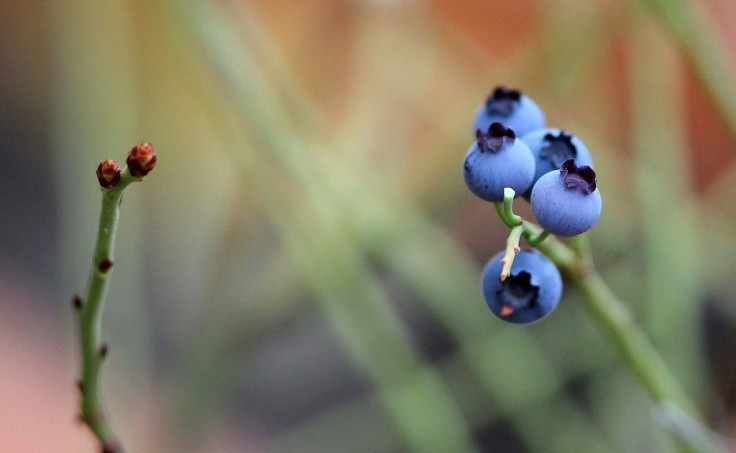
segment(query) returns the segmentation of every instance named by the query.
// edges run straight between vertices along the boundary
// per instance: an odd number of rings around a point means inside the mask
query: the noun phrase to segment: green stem
[[[640,328],[636,326],[627,307],[616,297],[597,272],[591,267],[585,266],[585,270],[572,280],[580,292],[588,308],[599,323],[632,372],[656,403],[670,402],[692,411],[696,409],[682,390],[664,361]]]
[[[550,234],[547,230],[543,230],[538,234],[534,235],[530,235],[530,236],[526,238],[529,245],[533,247],[537,246],[549,236]]]
[[[132,176],[126,167],[121,173],[120,180],[115,186],[102,190],[102,203],[93,262],[85,301],[78,308],[78,315],[81,349],[81,379],[79,383],[81,395],[81,411],[82,419],[89,427],[100,442],[104,452],[113,452],[122,451],[113,430],[104,413],[100,391],[100,374],[101,366],[107,352],[107,347],[100,342],[102,308],[107,294],[113,263],[114,242],[118,224],[121,198],[124,190],[128,185],[141,179]]]
[[[513,202],[515,195],[515,191],[510,188],[504,188],[504,198],[503,202],[498,202],[494,203],[497,212],[502,221],[509,227],[512,228],[516,226],[521,225],[523,221],[521,217],[517,215],[513,212]]]

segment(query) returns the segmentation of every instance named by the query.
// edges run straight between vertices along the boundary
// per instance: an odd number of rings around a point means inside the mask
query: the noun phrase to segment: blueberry
[[[505,187],[509,187],[515,190],[517,194],[521,194],[529,188],[533,180],[535,172],[535,167],[533,155],[525,143],[517,139],[513,130],[500,123],[492,123],[487,134],[478,130],[476,135],[477,139],[466,155],[464,165],[464,176],[467,185],[473,193],[485,200],[493,202],[502,201],[504,196],[503,192]]]
[[[475,129],[485,131],[493,122],[500,122],[514,129],[520,136],[528,132],[545,126],[545,117],[539,106],[530,98],[517,90],[498,86],[488,97],[486,103],[477,110],[475,118]]]
[[[503,267],[500,260],[504,257],[504,252],[499,253],[489,261],[484,271],[482,279],[482,291],[490,310],[498,317],[503,320],[515,323],[529,323],[537,320],[551,313],[559,303],[562,291],[562,280],[558,269],[547,257],[537,250],[522,250],[516,256],[511,269],[511,275],[501,282],[500,275]]]
[[[532,131],[520,137],[529,147],[535,157],[536,167],[535,177],[531,187],[523,195],[525,199],[530,200],[532,189],[537,180],[545,174],[559,169],[563,163],[569,159],[573,159],[578,166],[588,166],[593,167],[593,160],[587,147],[578,137],[563,130],[555,128],[544,128]]]
[[[546,174],[539,179],[533,188],[531,198],[531,208],[539,224],[552,234],[567,237],[578,235],[588,230],[596,223],[600,216],[602,207],[602,202],[600,193],[596,186],[596,176],[593,169],[587,166],[577,166],[572,158],[563,163],[560,169]]]

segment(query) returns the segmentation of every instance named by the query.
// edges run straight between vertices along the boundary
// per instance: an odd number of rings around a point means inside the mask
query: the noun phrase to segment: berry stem
[[[682,408],[690,414],[698,414],[697,409],[682,389],[662,357],[645,334],[635,323],[626,305],[613,293],[600,276],[593,263],[587,239],[582,235],[571,239],[569,246],[554,237],[537,225],[520,218],[522,227],[522,234],[531,245],[536,247],[555,263],[565,278],[577,287],[588,310],[598,322],[611,343],[621,356],[629,369],[642,387],[659,407]],[[696,418],[689,419],[698,426],[699,432],[709,433],[709,436],[687,436],[663,422],[668,432],[684,451],[721,451],[722,441]],[[509,213],[513,215],[512,207],[507,205],[505,198],[503,209],[499,209],[499,202],[495,206],[502,221],[508,225]],[[518,225],[514,225],[507,241],[507,257],[509,245],[518,233]],[[703,438],[713,439],[708,449],[703,447]]]
[[[549,236],[550,234],[547,230],[543,230],[537,234],[533,235],[529,234],[526,238],[529,245],[533,247],[537,246]]]
[[[126,166],[120,173],[120,179],[114,185],[102,188],[102,200],[97,237],[87,291],[85,299],[75,298],[73,304],[77,314],[79,329],[81,353],[81,379],[77,382],[81,396],[81,419],[91,430],[100,443],[103,452],[121,452],[122,448],[105,414],[100,391],[100,377],[101,367],[108,351],[108,345],[101,343],[101,314],[107,294],[113,266],[114,246],[120,212],[120,204],[124,189],[133,182],[140,181],[142,177],[134,177]]]
[[[503,202],[494,203],[497,212],[502,221],[510,228],[518,226],[523,223],[523,219],[513,212],[513,202],[515,195],[515,191],[508,187],[504,189],[504,198]]]
[[[520,251],[519,242],[524,229],[522,225],[518,225],[512,228],[507,240],[507,244],[505,254],[501,261],[503,267],[500,276],[500,280],[503,282],[506,278],[510,276],[511,267],[513,263],[516,254]]]

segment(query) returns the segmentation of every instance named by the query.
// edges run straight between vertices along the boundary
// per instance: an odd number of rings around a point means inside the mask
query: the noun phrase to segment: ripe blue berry
[[[520,136],[528,132],[545,126],[545,117],[539,106],[530,98],[517,90],[498,86],[488,97],[486,103],[477,110],[475,118],[475,129],[485,131],[493,122],[499,122],[512,128]]]
[[[562,293],[562,279],[556,266],[544,255],[536,250],[523,250],[516,255],[511,268],[511,275],[501,282],[500,277],[503,266],[501,262],[505,252],[499,253],[489,261],[484,271],[482,279],[482,292],[491,311],[502,320],[517,323],[529,323],[537,320],[551,313],[558,304]]]
[[[547,173],[559,169],[564,162],[573,158],[577,166],[593,166],[592,157],[587,147],[578,137],[563,130],[555,128],[543,128],[525,134],[521,138],[529,147],[535,157],[536,173],[532,186],[523,195],[525,199],[530,200],[532,189],[537,180]]]
[[[470,148],[465,158],[464,167],[464,175],[466,183],[470,190],[482,199],[493,202],[502,201],[504,196],[503,192],[505,187],[509,187],[515,190],[517,194],[521,194],[529,188],[533,180],[535,172],[535,167],[533,155],[525,143],[517,139],[513,130],[500,123],[492,123],[487,134],[478,129],[476,136],[477,140]]]
[[[552,234],[567,237],[578,235],[588,230],[596,223],[600,216],[602,207],[602,202],[600,193],[596,186],[596,176],[594,170],[587,166],[577,166],[571,158],[562,164],[560,169],[546,174],[539,179],[533,188],[531,198],[531,208],[539,224]]]

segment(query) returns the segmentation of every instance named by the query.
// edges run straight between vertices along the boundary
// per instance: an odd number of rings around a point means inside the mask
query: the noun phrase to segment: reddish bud
[[[107,159],[99,163],[96,173],[99,183],[104,188],[108,188],[117,184],[120,179],[121,170],[119,164],[115,160]]]
[[[157,159],[153,146],[150,143],[142,142],[131,149],[126,161],[131,175],[137,178],[145,177],[156,165]]]

